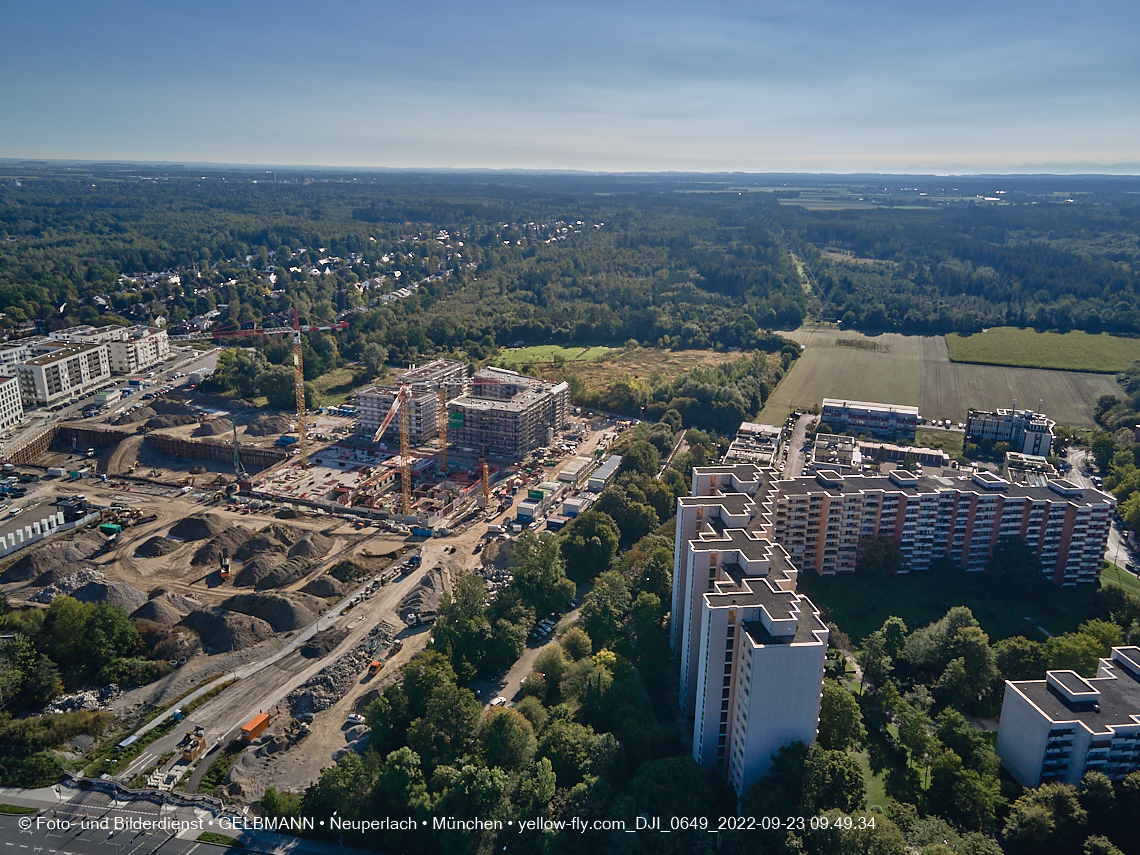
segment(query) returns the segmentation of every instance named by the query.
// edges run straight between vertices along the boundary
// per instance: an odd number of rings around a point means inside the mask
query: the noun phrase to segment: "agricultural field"
[[[956,363],[950,361],[946,340],[941,336],[905,336],[897,333],[874,336],[832,328],[806,327],[782,334],[806,347],[802,355],[770,397],[759,420],[776,425],[792,411],[819,405],[823,397],[915,405],[923,416],[964,421],[969,408],[987,409],[1010,406],[1013,400],[1036,409],[1040,399],[1043,411],[1063,425],[1094,428],[1093,409],[1099,396],[1120,393],[1113,376],[1104,374]]]
[[[998,327],[967,336],[954,333],[945,336],[951,361],[956,362],[1093,372],[1113,373],[1125,370],[1133,361],[1140,360],[1140,339],[1075,331],[1066,333],[1040,332],[1012,327]]]
[[[512,369],[532,363],[551,363],[560,358],[567,362],[575,361],[584,362],[594,361],[621,349],[605,346],[579,347],[565,347],[557,345],[540,345],[521,348],[507,348],[493,361],[496,366]]]

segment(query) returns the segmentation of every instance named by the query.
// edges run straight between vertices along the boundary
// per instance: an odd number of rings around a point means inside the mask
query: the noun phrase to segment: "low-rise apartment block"
[[[760,466],[771,466],[775,463],[785,437],[785,430],[778,426],[747,422],[743,422],[738,429],[734,439],[724,457],[724,463],[750,463]]]
[[[1013,450],[1024,454],[1049,457],[1055,422],[1044,415],[1030,410],[1019,410],[1013,408],[991,411],[971,411],[968,415],[965,429],[967,437],[976,442],[983,439],[1009,443]]]
[[[547,446],[552,442],[555,433],[568,425],[570,408],[570,391],[568,382],[554,383],[497,368],[485,368],[473,376],[469,392],[448,403],[448,432],[454,445],[509,459],[520,459],[535,449]]]
[[[778,482],[775,501],[774,539],[784,547],[798,568],[827,575],[854,570],[860,542],[885,536],[891,537],[904,555],[904,571],[926,569],[935,558],[948,557],[967,571],[983,570],[1000,538],[1021,537],[1037,552],[1043,576],[1060,585],[1098,581],[1115,500],[1108,494],[1061,480],[1050,480],[1046,485],[1014,484],[984,471],[969,477],[921,476],[899,469],[884,476],[843,476],[823,469],[813,477],[801,477]]]
[[[46,405],[86,391],[109,379],[111,375],[108,349],[106,344],[75,345],[56,342],[54,346],[16,366],[24,406],[29,407]]]
[[[867,435],[888,440],[914,440],[919,418],[918,407],[830,398],[826,398],[822,401],[820,421],[838,431]]]
[[[441,388],[448,401],[460,396],[467,390],[466,365],[453,360],[439,359],[418,367],[414,366],[399,374],[394,383],[377,385],[359,390],[355,395],[355,403],[358,409],[357,433],[371,440],[388,414],[402,385],[410,386],[405,400],[410,412],[409,441],[414,445],[420,445],[438,437],[439,411],[439,393]],[[399,419],[394,419],[383,438],[389,442],[398,441]]]
[[[106,344],[113,374],[122,375],[133,374],[163,362],[170,355],[169,338],[166,331],[142,325],[126,327],[111,325],[100,327],[85,325],[49,333],[47,338],[52,341],[76,344]]]
[[[1110,658],[1102,659],[1096,678],[1086,679],[1069,670],[1047,671],[1045,680],[1006,682],[996,747],[1003,764],[1021,785],[1032,789],[1046,782],[1078,784],[1088,770],[1097,770],[1116,780],[1140,769],[1140,647],[1113,647]]]

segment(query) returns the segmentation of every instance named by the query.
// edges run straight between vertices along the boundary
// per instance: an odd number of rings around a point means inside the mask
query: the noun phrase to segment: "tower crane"
[[[247,329],[220,329],[197,336],[174,336],[174,340],[193,340],[197,339],[218,340],[228,337],[292,335],[295,390],[296,394],[296,424],[300,462],[304,465],[307,461],[306,409],[304,387],[302,344],[301,333],[348,330],[349,325],[345,320],[322,325],[302,325],[299,321],[299,314],[297,308],[293,307],[293,326],[269,327],[255,327]]]
[[[410,405],[407,400],[410,395],[410,386],[401,384],[388,412],[373,438],[373,442],[379,442],[398,413],[400,417],[399,431],[400,441],[402,501],[402,511],[405,515],[411,512],[411,472],[409,447],[410,443]]]

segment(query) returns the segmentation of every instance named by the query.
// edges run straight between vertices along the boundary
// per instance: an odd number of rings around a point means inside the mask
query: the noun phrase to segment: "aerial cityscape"
[[[0,64],[13,84],[0,113],[0,827],[5,846],[71,855],[699,853],[781,855],[1140,855],[1127,823],[1140,807],[1140,74],[1133,43],[1140,6],[970,3],[944,9],[811,2],[792,9],[625,4],[554,10],[503,5],[382,8],[350,1],[324,10],[292,3],[18,10]]]

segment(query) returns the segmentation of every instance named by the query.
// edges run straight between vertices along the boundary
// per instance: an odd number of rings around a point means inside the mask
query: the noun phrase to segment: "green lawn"
[[[867,793],[867,804],[868,808],[877,806],[885,810],[890,800],[886,792],[883,773],[877,774],[871,770],[869,751],[864,750],[855,753],[862,769]]]
[[[1140,598],[1140,579],[1117,565],[1108,562],[1101,574],[1102,584],[1116,586],[1121,588],[1134,597]]]
[[[917,428],[915,444],[917,447],[934,448],[944,450],[952,459],[961,455],[963,451],[964,433],[955,431],[940,430]]]
[[[1001,327],[966,336],[953,333],[945,335],[951,361],[958,362],[1109,373],[1125,370],[1133,361],[1140,360],[1140,339],[1076,331],[1065,333],[1040,332],[1030,329]]]
[[[1043,628],[1054,634],[1069,632],[1094,615],[1095,588],[1090,585],[1064,589],[1044,582],[1011,590],[985,574],[945,573],[922,573],[899,576],[886,583],[863,574],[847,574],[825,578],[807,571],[798,577],[798,586],[816,605],[829,611],[830,617],[857,645],[892,615],[900,616],[911,629],[918,623],[929,623],[942,617],[949,608],[960,605],[969,607],[991,640],[1034,632],[1025,617],[1038,619]]]
[[[606,346],[576,347],[565,347],[557,345],[543,345],[520,348],[507,348],[493,362],[500,367],[510,368],[531,363],[552,363],[559,357],[566,361],[593,361],[599,359],[612,352],[621,349]]]

